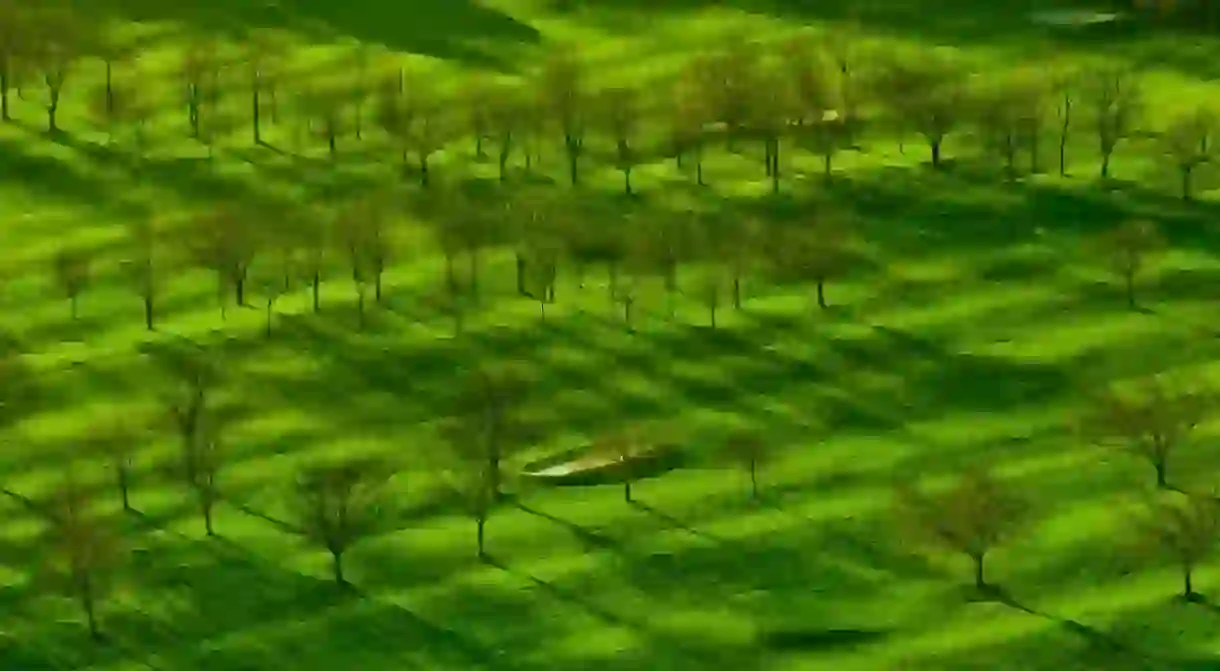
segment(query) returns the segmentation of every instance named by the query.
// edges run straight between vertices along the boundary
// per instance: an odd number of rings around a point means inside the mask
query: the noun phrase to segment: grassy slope
[[[871,146],[867,156],[843,157],[854,178],[828,193],[861,212],[879,267],[829,290],[836,310],[812,315],[807,292],[753,285],[747,312],[724,316],[724,333],[711,337],[699,306],[682,303],[675,323],[666,322],[660,297],[647,298],[639,332],[628,336],[596,285],[581,291],[565,280],[546,329],[538,329],[536,308],[511,296],[507,258],[489,264],[490,295],[467,338],[451,341],[445,321],[412,298],[436,279],[437,259],[423,248],[393,271],[390,304],[366,334],[354,334],[348,286],[329,283],[323,320],[307,316],[305,295],[285,299],[274,337],[264,342],[254,310],[221,323],[206,276],[175,278],[162,332],[222,342],[241,374],[233,393],[250,411],[231,439],[236,461],[224,476],[229,499],[216,524],[225,542],[207,542],[180,493],[147,479],[135,499],[150,525],[130,524],[136,555],[105,615],[116,643],[90,652],[71,604],[23,599],[34,521],[6,503],[0,571],[5,668],[183,669],[296,668],[706,669],[1059,668],[1147,656],[1161,666],[1204,660],[1220,651],[1215,612],[1170,602],[1177,578],[1169,566],[1124,575],[1120,511],[1152,480],[1148,468],[1079,448],[1061,428],[1079,387],[1169,368],[1209,377],[1217,348],[1200,334],[1211,319],[1208,286],[1217,276],[1204,204],[1187,208],[1145,189],[1099,194],[1089,182],[1093,157],[1075,151],[1074,178],[1002,187],[960,173],[928,178],[914,165],[923,152]],[[302,459],[332,452],[379,451],[422,465],[436,448],[427,423],[444,408],[456,367],[475,358],[524,360],[544,374],[530,406],[554,421],[550,441],[562,446],[627,417],[676,417],[698,437],[739,422],[759,426],[785,453],[765,477],[777,506],[747,506],[741,477],[713,470],[672,474],[638,488],[649,508],[629,508],[614,489],[529,492],[526,511],[504,510],[489,530],[496,567],[473,561],[472,531],[454,510],[436,504],[436,483],[410,472],[401,484],[396,528],[354,550],[351,573],[368,597],[341,598],[326,584],[325,558],[279,531],[285,481]],[[217,198],[308,197],[321,171],[251,151],[235,137],[218,179],[183,154],[199,151],[163,141],[139,187],[127,170],[81,140],[88,130],[70,108],[64,123],[77,140],[53,144],[29,129],[0,129],[6,258],[16,266],[43,264],[59,245],[98,246],[116,260],[123,221],[153,212],[170,215]],[[54,483],[90,420],[154,395],[165,374],[134,354],[144,334],[136,301],[108,267],[84,300],[77,325],[39,273],[9,281],[3,298],[8,321],[51,389],[32,414],[15,426],[1,466],[6,486],[32,496]],[[996,557],[991,570],[1033,615],[996,604],[966,604],[958,588],[966,567],[955,559],[914,557],[885,531],[886,491],[895,476],[941,478],[984,459],[1036,494],[1045,515],[1037,530]],[[726,10],[692,16],[601,10],[564,18],[520,3],[508,8],[548,36],[579,40],[618,77],[673,57],[734,21],[784,30],[803,17],[747,18]],[[1147,290],[1152,314],[1127,313],[1103,273],[1088,264],[1077,235],[1136,213],[1163,219],[1178,245]],[[444,57],[487,63],[478,45],[532,38],[530,31],[488,11],[437,11],[451,29],[379,34],[390,23],[314,14],[354,35]],[[954,40],[997,60],[1038,44],[1031,34],[1001,40],[965,11],[952,27],[875,24],[878,40]],[[717,155],[710,166],[715,192],[748,198],[765,190],[757,160]],[[1175,465],[1180,482],[1206,484],[1216,460],[1199,450]],[[1146,155],[1128,149],[1115,162],[1120,177],[1141,178],[1153,168]],[[797,650],[749,644],[772,629],[804,630]],[[643,169],[638,186],[655,189],[676,177],[671,166]],[[1128,40],[1108,55],[1141,60],[1152,41]],[[161,3],[129,4],[129,18],[166,19]],[[1167,89],[1202,73],[1184,68],[1159,72]],[[168,440],[148,445],[141,460],[150,463],[171,449]],[[527,45],[498,43],[492,54],[528,55]],[[271,20],[235,2],[226,16]],[[648,196],[661,202],[691,191],[672,186]],[[797,195],[815,191],[813,177],[786,185]],[[1204,593],[1217,584],[1212,565],[1196,581]],[[450,174],[463,168],[465,147],[448,159]],[[597,176],[608,192],[618,187],[616,174]],[[37,125],[37,110],[26,104],[18,116]],[[352,181],[380,170],[353,164]],[[332,51],[318,48],[308,63],[324,63]],[[155,42],[168,55],[174,35]],[[804,429],[811,416],[828,430]]]

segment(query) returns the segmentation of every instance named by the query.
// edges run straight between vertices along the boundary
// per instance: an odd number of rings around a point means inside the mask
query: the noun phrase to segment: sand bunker
[[[592,453],[592,446],[582,446],[527,464],[521,472],[521,476],[539,483],[559,485],[596,485],[623,481],[628,476],[635,478],[649,477],[678,467],[680,460],[680,453],[675,447],[662,447],[651,449],[626,459],[621,459],[611,455]]]

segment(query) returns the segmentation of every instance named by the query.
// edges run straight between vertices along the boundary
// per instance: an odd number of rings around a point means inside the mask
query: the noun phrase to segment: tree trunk
[[[337,585],[344,586],[348,584],[344,574],[343,557],[343,550],[330,549],[330,553],[332,558],[332,575]]]
[[[479,558],[486,558],[485,545],[485,534],[486,516],[481,516],[476,520],[477,526],[477,553]]]
[[[1109,168],[1111,156],[1111,151],[1103,149],[1102,154],[1102,160],[1100,170],[1100,176],[1103,180],[1108,178],[1109,174]]]
[[[102,636],[96,613],[96,600],[92,577],[87,568],[78,568],[79,578],[81,606],[86,617],[90,636],[94,640],[101,640]]]
[[[200,505],[205,528],[206,536],[213,537],[216,535],[214,529],[213,521],[214,493],[210,491],[200,491],[201,500]]]
[[[741,279],[739,276],[734,276],[732,289],[734,309],[741,310],[742,306]]]
[[[931,152],[932,168],[940,168],[941,150],[941,140],[929,141]]]
[[[512,138],[511,134],[506,134],[503,139],[498,157],[499,181],[503,183],[507,180],[507,163],[510,157],[512,145]]]
[[[154,321],[154,301],[150,294],[143,297],[144,311],[144,316],[146,329],[150,331],[155,330]]]
[[[1181,192],[1183,200],[1188,201],[1192,199],[1192,180],[1193,166],[1181,168]]]
[[[130,472],[128,466],[124,463],[117,463],[116,467],[117,483],[120,491],[123,509],[126,513],[132,511],[130,500]]]
[[[818,307],[822,309],[827,309],[828,305],[825,298],[824,286],[825,282],[825,278],[818,278],[816,286]]]
[[[522,296],[526,295],[525,279],[527,262],[521,253],[517,252],[515,257],[516,267],[516,288],[518,295]]]
[[[1163,457],[1158,457],[1154,459],[1153,464],[1156,476],[1156,484],[1159,489],[1169,489],[1169,484],[1167,480],[1167,460]]]
[[[974,564],[974,573],[975,587],[979,589],[984,589],[988,586],[985,577],[985,555],[979,554],[971,557]]]
[[[235,301],[238,306],[246,306],[245,295],[245,283],[244,272],[238,272],[234,280]]]
[[[622,170],[624,179],[625,194],[629,196],[633,195],[633,189],[631,181],[631,177],[632,171],[630,167],[627,167]]]
[[[10,84],[9,65],[6,63],[0,63],[0,121],[7,122],[11,120],[9,101],[9,88]]]
[[[260,122],[261,124],[260,114],[259,85],[256,83],[253,88],[251,95],[252,129],[253,143],[256,145],[262,145]]]
[[[824,181],[830,181],[832,173],[832,153],[828,152],[823,156],[824,162]]]
[[[265,337],[269,339],[272,335],[273,308],[274,300],[269,298],[266,302],[265,313]]]
[[[362,331],[366,326],[365,303],[365,292],[362,287],[357,289],[358,327]]]
[[[624,480],[624,501],[627,503],[633,503],[632,490],[632,483],[630,479]]]
[[[430,176],[427,156],[423,156],[421,155],[419,159],[420,179],[420,183],[421,187],[428,187],[430,183]]]
[[[771,156],[772,166],[771,170],[772,184],[772,193],[778,194],[780,189],[780,180],[781,176],[780,165],[780,142],[778,137],[771,139]]]
[[[374,302],[380,305],[383,300],[383,270],[379,269],[374,274]]]
[[[50,97],[50,103],[47,108],[48,120],[48,130],[50,133],[54,133],[58,132],[57,119],[57,114],[59,103],[59,95],[57,92],[53,92]]]
[[[320,282],[321,280],[319,272],[315,272],[311,278],[312,300],[312,304],[313,312],[316,314],[320,312]]]
[[[1069,128],[1071,107],[1071,102],[1065,98],[1064,103],[1064,114],[1060,130],[1058,150],[1059,173],[1062,178],[1066,173],[1066,147],[1068,139]]]
[[[1194,596],[1193,583],[1193,566],[1186,564],[1183,567],[1183,597],[1188,599]]]
[[[579,153],[576,147],[576,140],[570,136],[565,136],[565,147],[567,151],[570,182],[571,186],[577,186],[579,182],[578,165],[578,159]]]

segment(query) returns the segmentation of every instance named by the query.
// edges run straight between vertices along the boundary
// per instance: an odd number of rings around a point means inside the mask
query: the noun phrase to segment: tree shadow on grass
[[[197,0],[169,5],[151,0],[103,0],[94,4],[93,10],[136,22],[174,21],[197,28],[241,36],[252,30],[266,28],[295,30],[319,38],[345,38],[384,45],[392,49],[452,60],[467,65],[508,69],[512,64],[496,56],[494,50],[481,48],[480,42],[531,43],[541,40],[537,29],[499,11],[468,0],[413,0],[409,3],[386,3],[373,0],[356,0],[341,6],[322,0],[279,0],[275,2],[249,2],[234,0]]]
[[[765,632],[759,635],[759,643],[769,649],[784,652],[825,653],[858,646],[879,643],[887,637],[889,632],[878,630],[850,629],[811,629],[778,629]]]
[[[517,508],[525,513],[537,516],[557,524],[570,531],[586,551],[621,551],[621,545],[614,539],[603,534],[588,529],[578,524],[532,507],[518,503]]]

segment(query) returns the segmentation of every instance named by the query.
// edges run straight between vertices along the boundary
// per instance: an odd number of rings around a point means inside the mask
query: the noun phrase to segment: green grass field
[[[184,113],[159,116],[143,167],[116,159],[73,95],[99,81],[101,65],[89,63],[67,87],[62,137],[46,137],[34,87],[0,131],[4,327],[39,390],[8,409],[0,471],[4,491],[38,499],[59,483],[92,427],[154,400],[174,383],[155,353],[181,338],[208,343],[229,361],[225,396],[242,414],[231,434],[214,539],[209,539],[183,490],[154,477],[155,464],[175,449],[169,433],[142,446],[133,503],[142,513],[119,521],[131,552],[101,610],[107,643],[89,643],[75,601],[46,596],[32,580],[40,522],[11,495],[0,502],[0,667],[16,670],[545,670],[1220,669],[1220,610],[1173,600],[1181,579],[1172,563],[1136,562],[1124,549],[1129,515],[1152,487],[1152,469],[1136,459],[1083,445],[1066,427],[1088,391],[1161,372],[1210,381],[1220,360],[1215,313],[1220,264],[1211,192],[1188,204],[1176,198],[1173,175],[1144,142],[1126,143],[1114,158],[1115,183],[1099,187],[1093,139],[1082,135],[1069,151],[1069,177],[1035,176],[1007,185],[966,140],[945,144],[955,169],[929,172],[926,148],[910,138],[904,155],[884,136],[838,158],[839,178],[823,187],[818,157],[792,152],[781,194],[771,197],[758,157],[709,152],[707,189],[694,189],[669,161],[639,168],[635,182],[646,208],[684,206],[794,220],[813,202],[833,201],[855,212],[871,263],[828,287],[829,310],[811,304],[812,289],[747,281],[745,310],[723,309],[714,333],[699,302],[681,297],[671,320],[658,284],[641,297],[635,331],[627,332],[596,268],[583,289],[561,267],[557,299],[541,324],[537,305],[514,295],[511,250],[489,254],[483,270],[485,298],[461,336],[421,299],[441,283],[441,255],[423,236],[405,238],[387,280],[387,303],[357,332],[353,291],[338,270],[323,288],[323,313],[312,315],[304,289],[280,300],[270,338],[258,309],[231,309],[222,322],[209,274],[185,270],[168,281],[158,331],[145,331],[138,298],[119,275],[125,224],[140,218],[176,216],[221,200],[269,204],[382,185],[395,175],[394,153],[372,151],[378,139],[344,142],[339,168],[252,147],[244,130],[225,142],[214,170],[183,137]],[[191,33],[249,25],[286,27],[301,36],[299,70],[334,76],[341,40],[362,40],[429,56],[440,74],[490,67],[511,74],[530,69],[549,41],[578,43],[608,82],[678,63],[732,26],[776,37],[804,25],[834,29],[843,3],[577,2],[575,11],[547,7],[543,0],[416,0],[396,10],[372,0],[208,3],[107,0],[97,6],[147,39],[149,68],[165,68]],[[764,472],[765,502],[750,502],[746,476],[726,468],[689,468],[638,483],[638,506],[624,504],[619,487],[514,489],[520,504],[497,508],[488,526],[490,563],[475,558],[473,524],[448,498],[433,471],[443,447],[435,431],[468,367],[496,361],[521,363],[537,375],[525,405],[548,429],[525,461],[635,421],[661,419],[680,425],[695,451],[733,427],[754,427],[780,454]],[[938,14],[933,3],[876,1],[856,12],[865,42],[911,46],[951,43],[996,64],[1051,53],[1151,65],[1152,130],[1166,111],[1212,95],[1219,40],[1140,30],[1100,36],[1033,28],[1022,7],[970,5]],[[965,558],[916,552],[894,534],[888,512],[894,481],[944,482],[976,465],[989,465],[1037,503],[1037,524],[990,558],[990,573],[1021,607],[970,600]],[[382,455],[402,464],[382,533],[355,546],[348,561],[355,595],[333,587],[325,554],[283,530],[292,475],[310,459],[339,454]],[[1086,243],[1091,236],[1132,217],[1156,220],[1173,245],[1140,284],[1145,311],[1128,311],[1118,282]],[[64,247],[92,249],[102,261],[74,319],[51,281],[51,258]],[[1212,487],[1220,468],[1211,421],[1172,462],[1171,480],[1183,487]],[[610,220],[621,206],[619,174],[590,162],[581,202]],[[465,141],[435,161],[439,179],[495,178]],[[1220,599],[1220,560],[1198,569],[1195,589]],[[108,488],[112,475],[83,459],[77,477]],[[566,190],[559,149],[547,147],[544,168]],[[287,131],[269,125],[269,142],[288,145]]]

